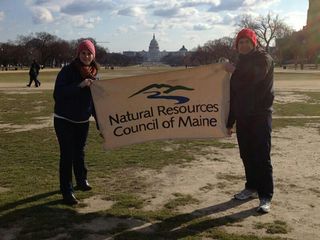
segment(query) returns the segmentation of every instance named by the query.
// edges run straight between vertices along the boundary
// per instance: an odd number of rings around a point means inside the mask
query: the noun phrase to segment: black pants
[[[271,199],[273,195],[273,170],[270,157],[271,145],[272,118],[271,114],[260,116],[254,116],[237,119],[236,129],[237,127],[237,138],[241,157],[244,165],[246,178],[246,188],[257,190],[260,199],[265,198]]]
[[[41,83],[40,82],[37,77],[37,75],[30,75],[29,74],[30,78],[28,86],[30,87],[31,86],[33,81],[35,82],[35,86],[37,87],[40,86]]]
[[[87,171],[84,160],[85,155],[84,150],[85,145],[88,134],[89,126],[89,122],[83,123],[73,123],[63,119],[54,118],[54,125],[60,148],[60,162],[59,166],[60,188],[62,194],[69,193],[73,191],[72,177],[72,167],[74,172],[74,173],[77,184],[82,184],[87,178]]]

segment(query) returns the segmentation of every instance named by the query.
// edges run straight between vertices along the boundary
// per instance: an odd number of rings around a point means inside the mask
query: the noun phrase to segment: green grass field
[[[95,187],[92,192],[76,192],[80,200],[96,195],[103,196],[103,200],[110,200],[115,202],[110,209],[91,213],[81,214],[77,210],[86,206],[83,203],[76,207],[69,207],[62,204],[60,195],[58,191],[58,166],[59,150],[53,127],[52,126],[21,132],[12,132],[6,126],[0,129],[0,233],[6,229],[16,229],[13,239],[46,239],[69,233],[64,239],[85,239],[88,234],[96,234],[102,236],[114,235],[114,239],[199,239],[208,238],[224,240],[231,240],[286,239],[281,237],[262,237],[251,235],[239,235],[226,232],[222,226],[240,223],[241,218],[227,216],[212,219],[205,215],[183,214],[176,210],[180,206],[197,203],[197,199],[188,195],[177,194],[175,200],[168,200],[163,209],[146,211],[142,209],[147,203],[140,197],[146,186],[143,177],[138,177],[134,172],[146,169],[152,169],[159,170],[170,164],[184,165],[196,160],[193,153],[201,153],[202,148],[208,146],[215,146],[219,148],[236,148],[235,144],[227,144],[218,140],[176,141],[151,142],[127,147],[107,152],[102,151],[102,140],[95,129],[94,124],[91,124],[86,155],[91,184]],[[0,125],[7,124],[15,125],[36,124],[40,122],[41,117],[51,118],[53,109],[52,90],[29,91],[28,94],[12,93],[0,90],[1,107],[0,116]],[[275,112],[280,116],[320,116],[320,93],[299,92],[309,97],[308,102],[302,103],[275,104]],[[90,222],[97,218],[108,219],[117,218],[151,223],[155,227],[153,232],[124,231],[130,228],[130,224],[118,224],[115,228],[96,231],[76,228],[75,225]],[[102,70],[102,78],[109,78],[157,72],[166,69],[144,69],[126,68],[128,69]],[[293,119],[280,118],[274,120],[274,129],[290,126],[304,126],[311,123],[319,123],[320,118],[308,119],[301,118]],[[16,72],[10,73],[0,72],[0,83],[9,82],[27,82],[27,72]],[[257,228],[267,227],[271,233],[283,233],[287,232],[286,223],[276,222],[266,226],[257,226]],[[297,80],[303,78],[318,79],[312,74],[280,75],[275,78]],[[57,71],[42,71],[39,78],[44,82],[54,81]],[[162,150],[174,144],[180,146],[173,151],[169,152]]]

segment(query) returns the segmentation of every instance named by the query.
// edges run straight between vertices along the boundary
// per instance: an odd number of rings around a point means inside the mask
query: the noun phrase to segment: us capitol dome
[[[156,39],[155,38],[155,34],[153,34],[153,38],[150,42],[149,47],[149,56],[148,61],[155,62],[156,62],[160,61],[160,57],[161,53],[160,55],[159,45]]]
[[[155,34],[153,34],[153,37],[150,42],[148,51],[124,51],[123,54],[127,56],[132,57],[137,55],[141,55],[143,57],[144,61],[144,62],[155,63],[160,63],[161,59],[165,56],[170,55],[168,54],[179,56],[184,56],[189,53],[188,52],[184,45],[177,51],[160,51],[159,45],[157,40],[156,39]]]

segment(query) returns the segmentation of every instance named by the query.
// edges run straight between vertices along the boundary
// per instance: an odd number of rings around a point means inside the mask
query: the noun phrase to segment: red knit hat
[[[87,50],[94,55],[92,56],[95,57],[95,47],[93,43],[89,40],[84,40],[81,42],[80,43],[77,50],[77,54],[79,57],[80,52],[84,50]]]
[[[237,34],[236,41],[236,49],[238,49],[238,43],[241,38],[248,38],[253,44],[255,48],[257,45],[257,38],[255,33],[252,29],[246,28],[245,28],[243,29]]]

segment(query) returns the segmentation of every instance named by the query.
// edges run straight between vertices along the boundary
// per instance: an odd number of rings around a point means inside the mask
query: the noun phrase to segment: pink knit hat
[[[238,34],[236,38],[236,49],[238,49],[238,43],[241,38],[248,38],[252,42],[254,47],[258,46],[257,45],[257,38],[255,33],[252,29],[246,28],[245,28],[241,30]]]
[[[94,55],[92,56],[95,57],[95,47],[93,43],[89,40],[84,40],[81,42],[80,43],[77,50],[77,54],[79,57],[80,52],[84,50],[87,50]]]

